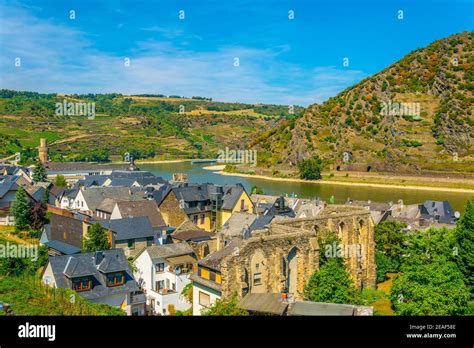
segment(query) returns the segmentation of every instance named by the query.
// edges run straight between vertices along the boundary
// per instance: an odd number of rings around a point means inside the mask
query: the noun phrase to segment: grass
[[[41,283],[40,279],[32,276],[21,276],[19,277],[0,277],[0,299],[4,302],[10,304],[13,310],[15,315],[24,315],[28,316],[43,315],[49,316],[82,315],[110,315],[117,316],[126,314],[121,309],[102,304],[93,304],[79,296],[76,295],[75,291],[68,289],[56,289],[48,287]],[[4,315],[4,312],[0,312],[0,315]]]
[[[397,273],[388,273],[387,276],[389,279],[384,282],[377,284],[377,291],[383,292],[384,296],[382,296],[372,304],[374,306],[374,310],[377,314],[382,315],[394,315],[394,311],[393,311],[391,302],[388,297],[390,296],[391,291],[391,287],[393,283],[393,280]]]

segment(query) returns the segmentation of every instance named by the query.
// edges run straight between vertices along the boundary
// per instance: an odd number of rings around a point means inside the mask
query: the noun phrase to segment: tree
[[[229,301],[216,300],[215,304],[204,311],[201,314],[205,316],[247,316],[248,314],[247,310],[242,309],[237,306],[237,297],[234,295]]]
[[[391,290],[391,294],[390,298],[393,304],[395,311],[398,315],[460,315],[467,314],[470,296],[469,291],[463,280],[463,276],[455,263],[439,257],[435,262],[420,265],[414,264],[403,268],[403,272],[395,277]]]
[[[46,182],[47,177],[46,172],[46,170],[44,166],[41,162],[38,162],[34,170],[32,177],[34,183],[42,182]]]
[[[41,202],[35,202],[31,204],[30,213],[30,221],[29,225],[33,230],[38,231],[42,229],[46,221],[46,216],[47,208],[45,203]]]
[[[251,188],[251,194],[264,194],[264,192],[262,188],[255,185]]]
[[[109,249],[109,243],[107,234],[107,230],[98,223],[94,223],[91,227],[87,234],[87,237],[83,239],[83,252],[92,252]]]
[[[317,180],[321,179],[321,175],[322,163],[321,159],[317,156],[314,156],[314,157],[300,161],[298,165],[300,176],[300,178],[308,180]]]
[[[465,212],[458,222],[454,233],[455,243],[455,247],[454,251],[455,261],[459,269],[464,275],[466,284],[469,286],[471,293],[474,289],[474,198],[473,200],[468,201],[466,207]]]
[[[21,231],[27,229],[30,222],[30,205],[29,205],[26,192],[23,187],[19,186],[18,189],[15,200],[12,205],[11,210],[10,210],[15,219],[15,231]]]
[[[389,272],[398,272],[400,265],[400,259],[401,251],[405,237],[402,229],[406,227],[406,224],[396,221],[385,221],[378,224],[375,228],[376,254],[377,276],[377,283],[387,279],[386,274]]]
[[[357,293],[354,287],[347,271],[345,270],[342,258],[330,258],[320,268],[319,270],[312,274],[304,290],[304,296],[306,300],[318,302],[340,303],[351,304],[357,302]]]
[[[67,187],[67,182],[64,176],[60,174],[59,174],[55,177],[54,184],[55,186],[65,188],[63,187]]]

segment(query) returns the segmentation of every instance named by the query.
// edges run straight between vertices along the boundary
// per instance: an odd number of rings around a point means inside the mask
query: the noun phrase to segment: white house
[[[170,311],[177,310],[184,311],[190,308],[192,304],[187,301],[186,297],[181,295],[182,291],[190,282],[190,276],[197,263],[193,250],[186,242],[180,243],[149,246],[136,256],[134,263],[136,267],[134,274],[135,279],[146,294],[148,311],[152,314],[163,315],[168,315]]]

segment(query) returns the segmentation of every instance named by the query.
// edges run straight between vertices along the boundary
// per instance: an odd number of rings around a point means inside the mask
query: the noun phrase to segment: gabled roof
[[[42,201],[44,197],[46,190],[45,188],[41,186],[32,185],[30,186],[25,186],[24,188],[27,193],[37,202]]]
[[[180,243],[167,244],[159,245],[153,245],[146,248],[145,250],[149,255],[152,260],[160,259],[179,256],[184,255],[190,255],[194,253],[194,252],[190,245],[184,241]]]
[[[196,226],[194,223],[189,220],[185,220],[171,235],[172,238],[183,241],[196,241],[194,242],[205,240],[210,240],[213,234],[202,229]]]
[[[74,278],[79,277],[90,276],[94,273],[88,265],[83,262],[82,258],[76,258],[72,256],[71,255],[68,259],[63,271],[63,274],[69,278]]]
[[[221,267],[221,263],[225,257],[229,255],[235,251],[235,248],[238,248],[242,243],[242,239],[233,239],[229,244],[222,249],[208,255],[204,258],[198,262],[198,264],[207,268],[220,272]]]
[[[113,210],[117,202],[117,200],[112,198],[107,198],[103,200],[96,209],[97,210],[103,211],[109,213],[111,213]]]
[[[46,162],[46,168],[48,172],[84,172],[109,171],[120,169],[125,169],[129,166],[125,165],[121,165],[113,164],[114,165],[107,164],[103,164],[91,162]]]
[[[215,192],[218,185],[215,185],[208,183],[202,184],[180,184],[174,185],[171,189],[175,195],[178,201],[185,203],[183,208],[188,215],[210,210],[211,200],[211,195]],[[244,190],[243,186],[239,184],[222,185],[223,192],[222,199],[222,209],[227,210],[233,209]],[[197,206],[192,206],[190,202],[197,203]]]
[[[94,253],[82,253],[71,255],[58,256],[50,257],[49,260],[56,284],[57,288],[71,288],[72,284],[70,276],[91,276],[92,282],[92,289],[88,291],[84,291],[77,293],[82,297],[89,299],[100,299],[104,297],[118,295],[122,296],[128,292],[139,290],[137,282],[134,279],[123,250],[121,249],[112,249]],[[107,287],[106,273],[99,271],[99,267],[104,267],[107,271],[111,269],[113,273],[119,267],[125,271],[125,280],[124,285],[111,287]],[[95,261],[100,261],[97,265]],[[100,256],[101,259],[95,259]]]
[[[154,237],[155,233],[148,217],[135,217],[131,218],[127,218],[107,220],[102,220],[96,221],[105,228],[115,233],[115,240],[124,240],[142,238],[150,237]]]
[[[455,211],[454,210],[448,201],[440,201],[426,200],[424,204],[420,206],[420,210],[422,217],[433,217],[431,218],[439,217],[439,223],[455,223],[456,219],[454,215]]]
[[[102,201],[108,198],[119,200],[137,200],[144,199],[143,196],[138,193],[135,193],[126,187],[92,187],[81,191],[83,196],[90,210],[95,211]]]
[[[100,271],[105,274],[109,273],[125,271],[126,270],[123,264],[120,263],[117,259],[118,258],[110,257],[104,257],[97,268]]]
[[[0,198],[1,198],[7,194],[10,190],[12,190],[16,191],[18,189],[18,185],[16,182],[19,177],[20,176],[0,176]]]
[[[276,315],[283,315],[288,307],[288,303],[282,301],[281,294],[277,293],[248,293],[238,304],[239,307],[248,311],[260,313],[264,313]]]
[[[150,221],[153,228],[157,228],[167,226],[160,212],[157,204],[155,200],[140,200],[138,201],[122,201],[116,202],[116,206],[120,213],[123,218],[129,218],[133,217],[146,216]]]

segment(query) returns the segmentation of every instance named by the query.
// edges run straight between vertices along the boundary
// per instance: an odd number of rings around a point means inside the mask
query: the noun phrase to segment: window
[[[172,291],[176,292],[176,284],[174,283],[172,283],[171,286]]]
[[[241,210],[245,210],[245,201],[243,198],[240,202],[240,208]]]
[[[83,277],[79,278],[74,278],[72,281],[72,289],[78,292],[82,291],[86,291],[91,289],[91,282],[90,277]]]
[[[198,215],[194,215],[193,217],[193,221],[196,225],[198,222]]]
[[[164,281],[162,280],[160,281],[156,281],[155,284],[155,290],[158,291],[162,290],[164,287]]]
[[[152,237],[147,237],[147,246],[152,246],[153,244],[153,242],[154,238]]]
[[[130,249],[134,249],[135,247],[135,240],[133,239],[129,239],[128,242],[128,248]]]
[[[203,292],[199,291],[199,305],[203,306],[204,307],[209,307],[210,305],[210,295]]]
[[[163,263],[159,263],[155,265],[156,269],[157,274],[159,272],[164,272],[164,270],[165,264]]]
[[[118,272],[116,273],[111,273],[107,274],[107,285],[108,287],[112,287],[122,285],[124,284],[124,272]]]
[[[204,224],[204,220],[206,216],[207,215],[201,214],[201,222],[200,222],[202,226]]]
[[[210,274],[209,279],[214,282],[215,282],[216,278],[216,273],[214,272],[210,272]]]
[[[253,277],[253,284],[256,285],[260,285],[262,284],[262,280],[261,273],[255,273]]]

